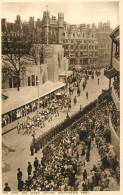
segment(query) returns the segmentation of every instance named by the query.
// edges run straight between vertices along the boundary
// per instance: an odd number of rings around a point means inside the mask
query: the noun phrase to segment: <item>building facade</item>
[[[65,56],[69,59],[69,63],[72,64],[90,65],[94,66],[99,65],[108,65],[110,58],[111,41],[110,38],[111,29],[110,24],[108,21],[105,23],[99,22],[98,26],[97,28],[95,24],[90,25],[88,24],[72,25],[68,24],[64,21],[64,14],[62,13],[58,13],[58,19],[54,16],[50,16],[50,12],[48,11],[44,11],[43,14],[42,19],[37,19],[37,21],[34,20],[34,17],[30,17],[28,22],[22,22],[20,16],[17,16],[15,23],[9,23],[5,20],[7,19],[2,19],[2,34],[4,37],[4,33],[8,31],[16,34],[19,31],[24,35],[30,38],[33,38],[33,43],[36,44],[62,44],[64,48],[64,56]]]
[[[63,46],[65,50],[65,57],[66,55],[69,59],[70,64],[78,64],[85,65],[85,64],[89,65],[91,64],[96,65],[98,61],[98,49],[97,34],[97,30],[95,25],[93,24],[92,26],[84,24],[78,25],[80,26],[74,25],[68,26],[68,27],[64,32]]]
[[[62,46],[63,45],[51,45],[53,44],[45,45],[43,47],[43,63],[41,63],[40,56],[40,51],[42,46],[39,44],[37,44],[33,46],[33,54],[34,52],[36,53],[35,57],[36,59],[34,60],[31,56],[25,59],[22,59],[23,65],[21,68],[20,77],[20,87],[33,86],[41,85],[47,82],[48,81],[54,82],[55,83],[59,81],[59,74],[65,71],[68,71],[69,67],[68,64],[68,60],[65,56],[64,58],[64,50]],[[8,69],[10,66],[12,70],[13,68],[12,64],[10,64],[6,55],[3,55],[2,58],[2,69],[3,67],[2,76],[2,89],[12,88],[16,88],[17,86],[17,78],[14,74],[10,74],[10,72],[4,71],[4,67],[8,67],[6,70],[10,70]],[[34,62],[36,60],[37,64]]]
[[[98,25],[97,37],[98,45],[98,59],[100,64],[104,64],[105,63],[107,65],[109,65],[110,61],[111,53],[111,43],[110,34],[112,30],[111,29],[110,24],[107,20],[107,23],[102,23],[101,21]]]

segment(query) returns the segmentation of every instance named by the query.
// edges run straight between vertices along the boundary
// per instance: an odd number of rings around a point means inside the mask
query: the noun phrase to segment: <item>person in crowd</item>
[[[88,99],[88,90],[86,93],[86,99]]]
[[[37,157],[35,157],[34,164],[33,163],[35,170],[36,172],[38,168],[38,161]]]
[[[7,184],[9,183],[5,183],[4,191],[11,191],[11,189],[9,185]]]
[[[76,95],[74,98],[74,105],[76,105],[77,101]]]
[[[30,162],[28,162],[28,165],[27,170],[28,176],[30,176],[32,172],[32,166]]]
[[[24,182],[20,179],[18,183],[18,190],[21,191],[23,190]]]
[[[83,176],[83,177],[84,182],[87,178],[87,173],[86,169],[84,169]]]
[[[68,113],[67,111],[66,119],[69,119],[70,118]]]
[[[17,132],[19,135],[20,131],[20,123],[18,121],[17,128]]]
[[[82,105],[80,105],[80,111],[82,111]]]
[[[19,184],[19,182],[22,178],[22,170],[21,172],[20,168],[16,169],[18,170],[17,174],[17,178],[18,182]]]

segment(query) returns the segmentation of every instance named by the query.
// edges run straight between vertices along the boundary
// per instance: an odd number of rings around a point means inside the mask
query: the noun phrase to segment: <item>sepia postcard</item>
[[[122,28],[121,19],[122,6],[121,1],[89,1],[79,0],[75,1],[65,0],[54,0],[41,1],[1,1],[1,194],[61,194],[93,194],[123,194],[122,183],[122,124],[120,99],[122,99],[121,90],[122,77],[120,76],[122,71],[122,55],[120,55],[122,47],[121,43]]]

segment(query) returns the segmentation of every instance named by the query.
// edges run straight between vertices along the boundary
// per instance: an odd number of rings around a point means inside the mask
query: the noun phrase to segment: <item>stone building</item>
[[[95,24],[89,25],[90,24],[71,25],[65,22],[64,19],[64,14],[62,13],[58,13],[58,19],[54,16],[50,16],[50,12],[48,11],[44,11],[43,14],[42,19],[37,18],[37,21],[35,21],[34,17],[30,17],[28,22],[22,22],[20,16],[17,16],[17,17],[14,23],[9,23],[5,20],[7,19],[2,19],[2,34],[4,37],[4,32],[8,31],[16,34],[19,30],[24,35],[30,37],[28,38],[33,38],[33,43],[36,44],[62,44],[64,48],[64,55],[69,59],[69,63],[72,64],[90,65],[94,66],[98,65],[108,65],[110,60],[110,56],[111,42],[110,37],[111,29],[109,21],[105,23],[99,22],[98,27],[95,26]]]
[[[66,28],[63,35],[63,46],[65,50],[65,57],[66,55],[69,59],[69,63],[72,64],[84,64],[82,65],[89,64],[87,65],[92,64],[94,65],[97,64],[98,54],[98,50],[97,33],[97,29],[95,25],[93,23],[92,27],[89,25],[83,24],[79,25],[80,26],[74,25],[68,26],[67,30]]]
[[[22,59],[23,63],[22,69],[20,75],[20,87],[32,86],[41,85],[47,82],[48,81],[54,82],[55,83],[59,81],[59,74],[65,71],[68,71],[69,67],[68,66],[68,59],[64,57],[64,50],[62,47],[62,45],[43,45],[43,61],[40,60],[40,55],[41,45],[37,44],[33,46],[33,54],[35,51],[36,55],[34,57],[36,58],[36,62],[38,63],[35,63],[31,56],[24,59]],[[16,88],[17,86],[17,79],[15,75],[3,71],[2,74],[2,87],[3,89],[10,88]],[[13,68],[14,67],[10,64],[5,55],[3,55],[2,58],[2,67],[9,67]]]
[[[108,21],[105,23],[99,22],[98,27],[97,35],[98,47],[98,59],[100,64],[102,64],[109,65],[110,61],[111,49],[111,43],[110,34],[112,30],[111,29],[109,21]]]

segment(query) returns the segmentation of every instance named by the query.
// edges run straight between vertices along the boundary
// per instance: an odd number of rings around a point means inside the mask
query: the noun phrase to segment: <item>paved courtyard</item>
[[[8,182],[13,192],[17,190],[17,168],[21,169],[23,173],[23,175],[22,179],[25,181],[27,178],[27,167],[28,161],[32,162],[32,165],[35,157],[36,157],[40,160],[42,156],[42,154],[41,150],[36,154],[33,156],[30,155],[30,150],[29,150],[32,139],[31,135],[28,136],[27,134],[23,135],[23,133],[17,134],[17,129],[15,129],[10,132],[2,136],[3,149],[2,150],[2,179],[3,179],[2,184],[4,188],[4,182]],[[85,90],[84,91],[81,86],[81,95],[78,98],[77,93],[75,89],[73,96],[72,94],[72,107],[70,111],[68,112],[70,116],[74,113],[80,109],[80,104],[84,107],[92,101],[96,99],[101,93],[103,88],[104,89],[108,89],[109,83],[108,79],[103,75],[103,69],[101,72],[100,79],[100,83],[98,86],[98,79],[95,75],[95,79],[93,81],[90,77],[88,81],[87,80],[87,85]],[[39,136],[52,127],[57,125],[58,124],[67,117],[66,116],[67,108],[66,111],[60,111],[59,116],[56,116],[58,117],[53,116],[53,120],[50,122],[46,121],[45,123],[45,127],[43,128],[36,128],[36,136]],[[92,155],[91,159],[95,159],[90,161],[93,165],[93,161],[97,162],[96,161],[96,157],[97,159],[96,152],[98,151],[96,151],[92,153]],[[75,107],[73,103],[73,98],[76,96],[77,98],[77,103]],[[88,99],[86,99],[86,93],[88,90]],[[12,126],[14,127],[16,122],[15,122],[11,124],[11,128]],[[19,120],[24,120],[23,118]],[[93,150],[97,150],[96,148]]]

